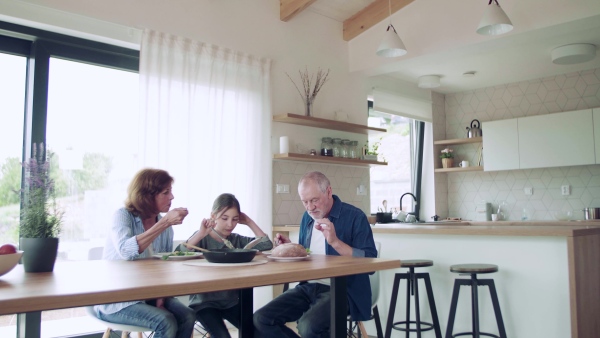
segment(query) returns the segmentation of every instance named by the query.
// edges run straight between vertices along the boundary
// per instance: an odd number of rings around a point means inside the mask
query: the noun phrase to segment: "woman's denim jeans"
[[[317,283],[301,283],[294,288],[287,291],[274,299],[256,312],[253,317],[255,329],[254,337],[267,338],[299,337],[296,333],[285,325],[288,322],[297,321],[297,328],[299,333],[302,338],[306,338],[329,337],[330,327],[330,286]]]
[[[194,329],[195,319],[195,315],[192,309],[184,305],[175,298],[165,298],[164,309],[143,303],[139,303],[126,307],[115,313],[111,314],[106,314],[100,313],[99,318],[109,322],[147,327],[155,332],[154,338],[190,338]]]

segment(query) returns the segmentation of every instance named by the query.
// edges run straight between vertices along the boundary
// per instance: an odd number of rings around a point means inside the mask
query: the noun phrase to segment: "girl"
[[[194,233],[186,242],[208,250],[226,248],[223,242],[211,228],[218,232],[222,237],[230,241],[235,248],[241,248],[257,238],[262,239],[252,248],[262,251],[272,249],[273,245],[269,238],[250,217],[241,211],[239,202],[233,194],[224,193],[217,197],[213,204],[210,219],[203,219],[199,230]],[[209,333],[214,338],[230,337],[228,330],[225,325],[224,319],[228,320],[232,325],[239,328],[241,312],[239,301],[239,292],[234,290],[215,292],[191,295],[189,304],[196,314],[196,318]],[[248,226],[256,237],[248,237],[233,233],[238,223]]]

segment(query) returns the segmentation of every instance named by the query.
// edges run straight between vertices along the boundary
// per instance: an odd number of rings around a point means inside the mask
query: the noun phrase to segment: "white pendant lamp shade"
[[[378,56],[385,57],[398,57],[406,54],[407,51],[402,41],[396,32],[392,24],[389,25],[382,41],[376,53]]]
[[[592,44],[571,44],[569,45],[561,46],[553,49],[551,53],[552,61],[554,64],[565,65],[581,63],[589,61],[595,58],[596,54],[596,46]]]
[[[478,34],[485,35],[500,35],[508,32],[512,30],[513,26],[510,20],[506,14],[500,6],[496,0],[494,4],[491,0],[486,9],[484,15],[476,31]]]
[[[419,77],[418,82],[418,87],[421,88],[425,88],[429,89],[432,88],[436,88],[440,86],[440,76],[436,75],[427,75]]]

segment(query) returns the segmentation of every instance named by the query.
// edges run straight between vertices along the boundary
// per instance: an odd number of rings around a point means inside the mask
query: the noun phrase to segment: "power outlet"
[[[568,185],[564,185],[562,186],[561,187],[561,195],[566,196],[570,195],[570,186]]]
[[[533,195],[533,188],[531,187],[525,187],[524,190],[524,194],[527,195]]]

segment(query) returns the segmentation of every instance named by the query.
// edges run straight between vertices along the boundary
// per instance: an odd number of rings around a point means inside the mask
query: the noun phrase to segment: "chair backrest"
[[[101,260],[103,256],[103,247],[93,247],[88,250],[88,260]]]
[[[178,250],[177,249],[177,247],[182,243],[186,241],[182,240],[174,240],[173,242],[173,246],[172,251]]]
[[[374,307],[377,303],[379,297],[380,291],[380,271],[376,271],[375,273],[369,276],[370,278],[370,282],[372,297],[372,307]],[[376,248],[378,253],[377,255],[378,259],[380,257],[381,249],[381,243],[379,242],[375,242]]]

